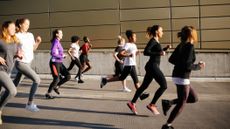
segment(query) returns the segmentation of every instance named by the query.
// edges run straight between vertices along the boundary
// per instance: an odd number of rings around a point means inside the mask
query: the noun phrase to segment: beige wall
[[[138,41],[137,44],[139,48],[144,48],[147,41],[145,37],[145,31],[147,27],[155,24],[159,24],[163,27],[165,31],[163,39],[160,41],[164,44],[170,43],[175,47],[178,43],[176,35],[182,26],[187,25],[193,25],[199,30],[199,42],[196,46],[197,49],[206,49],[210,50],[217,49],[217,50],[230,49],[230,0],[188,0],[190,1],[182,0],[38,0],[8,0],[4,1],[0,1],[0,23],[7,20],[15,20],[22,17],[28,17],[31,21],[31,31],[36,35],[41,35],[44,41],[38,49],[48,50],[50,46],[49,40],[51,39],[50,34],[54,28],[62,28],[64,33],[63,46],[68,49],[69,45],[69,40],[72,35],[76,34],[82,37],[85,35],[89,36],[92,40],[93,46],[95,48],[113,48],[116,44],[116,37],[120,34],[124,35],[124,32],[128,29],[133,29],[137,34]]]

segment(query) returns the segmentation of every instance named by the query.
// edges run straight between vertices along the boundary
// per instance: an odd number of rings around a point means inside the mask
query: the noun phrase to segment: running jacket
[[[63,62],[64,55],[64,51],[62,46],[59,40],[58,39],[54,39],[54,41],[52,41],[51,51],[50,55],[51,53],[51,61],[54,62]]]
[[[161,55],[161,53],[163,50],[160,44],[161,43],[159,43],[153,38],[152,37],[146,46],[144,50],[144,55],[146,56],[150,56],[150,58],[148,62],[150,64],[156,63],[156,64],[160,65]],[[165,48],[164,49],[165,51]]]
[[[196,59],[194,47],[194,45],[189,42],[183,42],[185,43],[180,43],[176,48],[174,52],[172,54],[169,59],[169,62],[175,65],[173,70],[173,74],[172,77],[177,77],[185,79],[189,79],[191,72],[193,69],[194,63]]]

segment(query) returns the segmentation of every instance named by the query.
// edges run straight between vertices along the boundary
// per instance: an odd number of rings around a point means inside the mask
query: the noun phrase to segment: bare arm
[[[119,59],[117,55],[118,55],[118,52],[114,52],[113,56],[115,59],[117,61],[121,63],[123,63],[123,61]]]
[[[71,59],[75,59],[74,58],[71,52],[72,50],[72,48],[69,48],[67,52],[68,52],[68,53],[71,58]]]
[[[33,49],[34,51],[37,50],[38,46],[39,46],[42,40],[40,36],[37,36],[35,40],[35,45],[34,43]]]

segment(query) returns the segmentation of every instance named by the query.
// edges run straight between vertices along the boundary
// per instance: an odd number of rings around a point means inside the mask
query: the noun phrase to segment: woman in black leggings
[[[155,104],[160,97],[167,88],[167,85],[166,80],[163,73],[161,71],[159,67],[160,63],[160,58],[165,55],[165,51],[169,48],[170,48],[170,45],[167,45],[163,50],[159,42],[159,39],[162,38],[163,34],[163,29],[162,27],[158,25],[155,25],[150,28],[149,26],[147,29],[147,33],[151,39],[149,41],[146,47],[145,46],[144,55],[146,56],[150,56],[150,58],[145,67],[146,72],[143,83],[142,84],[139,89],[138,88],[131,102],[128,102],[127,104],[131,111],[135,114],[137,114],[137,110],[136,109],[135,104],[139,96],[143,93],[145,89],[147,89],[149,85],[153,79],[153,77],[160,86],[156,92],[151,102],[147,107],[151,112],[155,114],[155,115],[160,114],[158,110],[157,109]]]
[[[201,61],[197,64],[194,64],[195,60],[196,60],[194,47],[194,43],[197,42],[197,32],[194,27],[190,26],[186,26],[182,28],[181,32],[178,33],[178,37],[180,38],[181,42],[176,48],[175,50],[172,54],[169,59],[169,62],[175,65],[173,71],[172,78],[177,87],[177,92],[178,98],[170,101],[171,100],[162,100],[162,103],[164,115],[167,115],[167,112],[172,105],[176,103],[176,105],[172,111],[167,121],[167,123],[162,126],[162,129],[173,129],[172,124],[172,123],[175,119],[182,111],[186,103],[194,103],[198,101],[197,96],[195,92],[192,87],[191,87],[189,78],[192,70],[200,70],[200,69],[205,67],[205,63]]]

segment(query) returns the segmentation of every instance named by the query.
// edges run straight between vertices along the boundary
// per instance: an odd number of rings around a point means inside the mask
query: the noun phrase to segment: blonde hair
[[[8,37],[9,35],[8,28],[10,24],[14,24],[15,26],[15,23],[11,21],[7,21],[2,24],[0,39],[1,39],[7,43],[19,43],[19,41],[15,34],[14,35],[10,37],[10,40]]]
[[[192,40],[190,39],[194,40],[195,44],[198,40],[198,38],[196,29],[192,26],[185,26],[180,30],[182,31],[178,33],[178,39],[179,37],[182,42],[186,42],[188,40]]]
[[[125,42],[125,39],[121,36],[119,34],[118,39],[118,41],[117,42],[119,46],[122,42]]]

